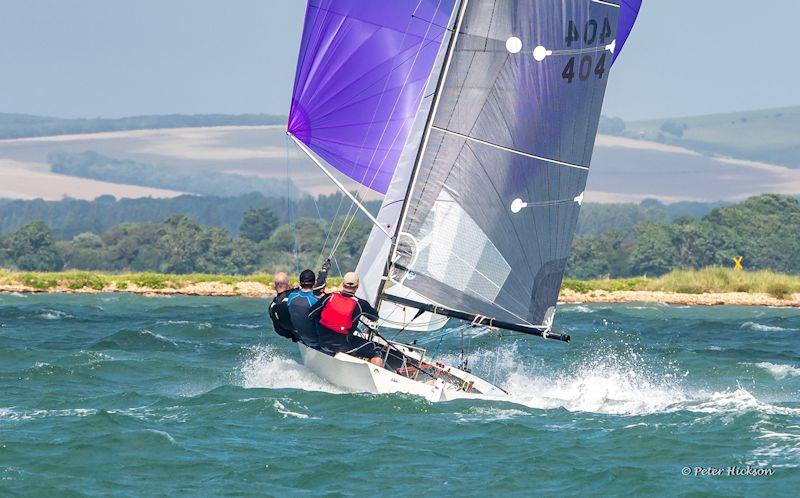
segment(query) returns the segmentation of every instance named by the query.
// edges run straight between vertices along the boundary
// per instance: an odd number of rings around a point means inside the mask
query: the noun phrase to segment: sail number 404
[[[606,71],[606,66],[607,54],[603,52],[596,64],[593,55],[586,55],[580,58],[579,63],[575,57],[571,57],[567,63],[562,73],[562,78],[568,81],[566,83],[572,83],[576,77],[581,81],[586,81],[594,74],[597,78],[602,79]]]
[[[607,56],[604,51],[596,62],[593,55],[585,55],[579,58],[571,57],[564,68],[561,76],[569,83],[573,83],[576,77],[581,81],[586,81],[594,74],[597,78],[602,79],[606,71]],[[585,45],[593,45],[597,42],[604,44],[612,38],[613,33],[609,19],[605,18],[601,23],[595,20],[589,20],[584,26],[582,37],[577,25],[574,21],[569,21],[567,29],[566,40],[567,47],[572,47],[572,43],[583,41]]]
[[[605,18],[602,24],[602,30],[597,20],[590,20],[585,24],[583,32],[583,42],[587,45],[594,45],[598,38],[601,44],[604,44],[612,38],[613,33],[609,19]],[[567,47],[572,47],[572,44],[581,40],[581,34],[575,22],[569,21],[567,30],[566,41]]]

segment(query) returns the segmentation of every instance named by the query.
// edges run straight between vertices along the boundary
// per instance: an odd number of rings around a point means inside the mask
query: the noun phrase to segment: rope
[[[285,138],[286,161],[287,183],[287,198],[289,223],[292,228],[292,232],[294,237],[294,254],[296,273],[300,274],[300,267],[297,230],[296,221],[293,214],[292,185],[290,173],[290,164],[289,139],[288,134]]]
[[[324,229],[326,235],[326,239],[322,247],[318,256],[318,261],[321,265],[322,261],[322,256],[329,240],[330,236],[330,230],[332,227],[332,222],[327,229]],[[322,218],[321,212],[318,205],[316,197],[312,196],[316,212],[319,219],[325,223],[327,221]],[[344,277],[340,267],[338,261],[332,253],[331,257],[335,265],[340,277]]]
[[[371,188],[378,177],[385,164],[388,154],[384,155],[377,170],[373,174],[368,184],[365,182],[368,173],[375,160],[380,147],[376,147],[372,152],[368,165],[365,169],[357,190],[354,195],[363,202],[364,195],[367,189]],[[357,213],[352,203],[343,220],[331,251],[331,258],[335,254],[355,220]],[[391,77],[387,77],[378,103],[373,114],[368,131],[365,135],[356,158],[356,163],[364,151],[367,136],[369,136],[376,116],[386,92]],[[405,59],[390,71],[389,76],[398,68],[404,66],[408,60],[414,59],[410,65],[415,66],[423,49],[428,46],[431,41],[419,44],[413,56]],[[414,16],[412,16],[407,23],[401,44],[403,46],[408,35]],[[382,129],[378,144],[382,143],[390,124],[390,120],[387,120]],[[400,102],[401,92],[395,97],[390,114],[392,115]],[[401,132],[399,128],[391,142],[390,148],[394,146]],[[408,70],[403,85],[405,89],[413,71]],[[432,23],[428,23],[424,38],[426,40],[432,28]],[[441,6],[441,0],[437,5],[437,11]],[[339,211],[337,208],[337,216]]]

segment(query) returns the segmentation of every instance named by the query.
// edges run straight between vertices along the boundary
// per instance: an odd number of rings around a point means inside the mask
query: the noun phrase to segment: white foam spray
[[[272,346],[259,345],[251,347],[240,369],[243,388],[299,389],[340,394],[346,392],[318,377],[302,365],[291,359],[281,356]]]
[[[742,324],[741,327],[743,329],[747,329],[756,331],[769,332],[781,332],[796,331],[799,329],[790,328],[786,328],[778,326],[773,326],[761,324],[755,322],[749,321]]]
[[[771,374],[776,380],[782,380],[791,377],[796,377],[800,376],[800,368],[785,364],[776,364],[768,362],[755,363],[755,366],[764,370]]]

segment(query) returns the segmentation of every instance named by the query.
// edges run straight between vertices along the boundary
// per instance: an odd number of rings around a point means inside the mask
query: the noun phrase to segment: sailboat
[[[380,330],[399,329],[409,337],[433,333],[453,318],[475,325],[569,343],[570,336],[552,330],[556,304],[585,189],[609,72],[636,20],[642,0],[308,0],[287,131],[288,136],[352,201],[349,217],[360,213],[374,224],[356,270],[362,281],[358,295],[374,304],[382,319],[376,324],[366,324],[361,333],[384,347],[386,366],[382,368],[345,353],[329,354],[299,345],[304,365],[330,382],[353,391],[376,393],[405,392],[437,402],[461,398],[506,399],[511,393],[470,373],[465,365],[448,366],[411,341],[386,340]],[[382,195],[381,209],[374,215],[361,203],[366,192]],[[343,176],[359,185],[354,193],[344,185]]]

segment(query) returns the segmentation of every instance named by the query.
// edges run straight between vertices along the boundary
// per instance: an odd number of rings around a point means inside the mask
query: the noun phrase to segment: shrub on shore
[[[794,294],[800,294],[800,276],[780,274],[766,271],[751,272],[747,271],[739,272],[724,268],[714,267],[700,270],[677,270],[656,279],[640,278],[583,280],[565,279],[561,288],[584,294],[599,291],[613,292],[620,291],[642,291],[693,294],[718,293],[735,293],[766,294],[781,299],[789,299]],[[156,290],[173,289],[182,289],[194,284],[213,283],[235,286],[245,283],[257,283],[271,288],[272,274],[237,275],[192,274],[184,275],[149,273],[127,274],[110,274],[87,272],[62,272],[58,273],[36,272],[17,272],[0,270],[0,285],[29,287],[37,291],[77,290],[90,289],[95,291],[110,290],[126,290],[133,287]],[[331,288],[341,285],[341,278],[332,277],[328,281]]]

